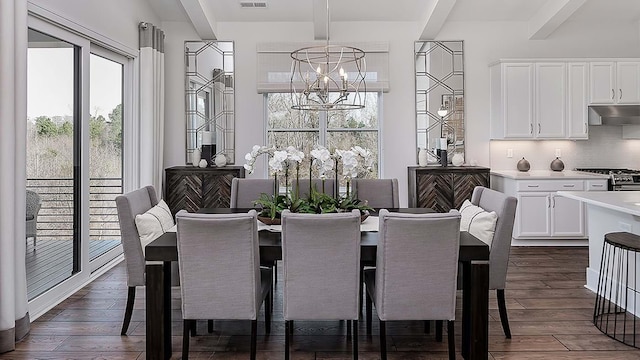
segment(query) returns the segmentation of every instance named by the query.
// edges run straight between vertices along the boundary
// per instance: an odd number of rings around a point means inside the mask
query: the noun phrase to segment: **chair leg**
[[[255,360],[256,359],[257,347],[257,320],[252,320],[251,323],[251,347],[250,358],[251,360]]]
[[[121,331],[121,335],[126,335],[130,322],[132,314],[135,298],[136,287],[131,285],[128,289],[127,301],[123,323]],[[35,242],[35,236],[34,239]]]
[[[381,320],[380,321],[380,348],[381,360],[387,360],[386,331],[386,322]]]
[[[275,287],[275,284],[277,284],[277,278],[278,280],[277,271],[277,260],[274,260],[273,264],[274,280],[273,286]]]
[[[195,337],[197,334],[197,320],[194,320],[190,322],[190,325],[191,337]]]
[[[292,320],[290,320],[289,323],[290,324],[289,328],[289,332],[292,336],[294,332],[294,321]]]
[[[425,320],[424,323],[424,333],[426,334],[430,334],[431,328],[430,330],[431,322],[430,320]]]
[[[368,293],[367,292],[366,299],[366,333],[367,335],[371,335],[372,329],[372,301]]]
[[[264,311],[265,317],[265,330],[266,334],[270,334],[271,330],[272,305],[272,302],[271,293],[266,296],[265,301]]]
[[[508,319],[506,306],[504,289],[497,289],[496,294],[497,292],[497,297],[500,317],[504,333],[507,339],[511,339],[511,334]]]
[[[352,333],[351,328],[352,322],[351,320],[347,320],[346,322],[347,328],[347,341],[350,341],[352,337]]]
[[[353,338],[352,342],[353,346],[353,358],[354,360],[358,360],[358,320],[353,320]]]
[[[449,359],[451,360],[455,360],[456,357],[455,352],[455,338],[454,321],[448,321],[447,327],[448,337],[448,343]]]
[[[210,333],[210,334],[214,332],[214,321],[212,320],[208,320],[208,333]]]
[[[287,320],[285,320],[285,360],[289,360],[289,346],[291,334],[290,328],[292,324],[291,325],[291,321]]]
[[[188,360],[189,346],[189,335],[191,327],[191,323],[195,320],[183,320],[183,334],[182,355],[182,359],[187,360]]]
[[[442,332],[443,322],[442,320],[436,320],[435,325],[436,323],[435,327],[436,335],[435,333],[436,341],[438,342],[442,342],[443,338]]]
[[[364,301],[364,287],[365,287],[363,279],[364,279],[364,267],[361,263],[360,268],[360,277],[359,296],[359,303],[360,305],[359,314],[362,315],[362,305]]]

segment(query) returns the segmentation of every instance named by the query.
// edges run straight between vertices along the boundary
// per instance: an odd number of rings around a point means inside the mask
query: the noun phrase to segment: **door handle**
[[[546,199],[546,202],[547,208],[550,208],[550,199],[548,195],[545,199]]]
[[[615,91],[616,90],[612,89],[612,101],[615,97]]]
[[[530,134],[533,134],[533,126],[530,122]]]
[[[620,95],[620,98],[618,99],[622,100],[622,90],[620,87],[619,91]]]
[[[575,184],[564,184],[563,187],[567,188],[571,188],[575,187]]]
[[[542,133],[541,132],[541,126],[542,125],[538,124],[538,134]]]
[[[538,185],[527,185],[527,187],[532,188],[537,188],[540,186]]]
[[[553,202],[551,207],[554,208],[555,208],[555,196],[551,195],[551,199]]]

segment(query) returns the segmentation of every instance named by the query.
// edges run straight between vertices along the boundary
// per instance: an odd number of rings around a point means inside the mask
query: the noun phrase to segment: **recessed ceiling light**
[[[265,1],[240,1],[240,4],[241,8],[267,8],[267,2]]]

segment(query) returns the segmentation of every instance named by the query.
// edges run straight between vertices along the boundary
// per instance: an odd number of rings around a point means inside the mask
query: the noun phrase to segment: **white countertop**
[[[557,195],[577,200],[593,205],[600,206],[604,208],[610,209],[637,216],[640,216],[640,191],[559,191],[558,190]]]
[[[491,170],[490,174],[518,180],[525,180],[530,179],[534,180],[547,179],[581,179],[585,180],[600,179],[608,179],[610,175],[595,174],[583,172],[568,170],[560,171],[560,172],[548,170],[531,170],[527,172],[523,172],[515,170]]]

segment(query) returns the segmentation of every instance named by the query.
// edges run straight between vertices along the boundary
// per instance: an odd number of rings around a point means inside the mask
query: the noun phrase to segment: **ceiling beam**
[[[313,13],[314,35],[314,40],[327,40],[328,35],[329,36],[327,28],[327,0],[313,0]]]
[[[206,0],[180,0],[180,1],[197,33],[202,40],[213,40],[217,39],[216,34],[216,22],[212,12],[205,4]]]
[[[457,0],[435,0],[428,11],[425,24],[419,40],[433,40],[439,33],[447,19]]]
[[[530,20],[528,24],[530,40],[538,40],[545,39],[561,26],[573,13],[586,3],[587,0],[555,0],[547,2]]]

